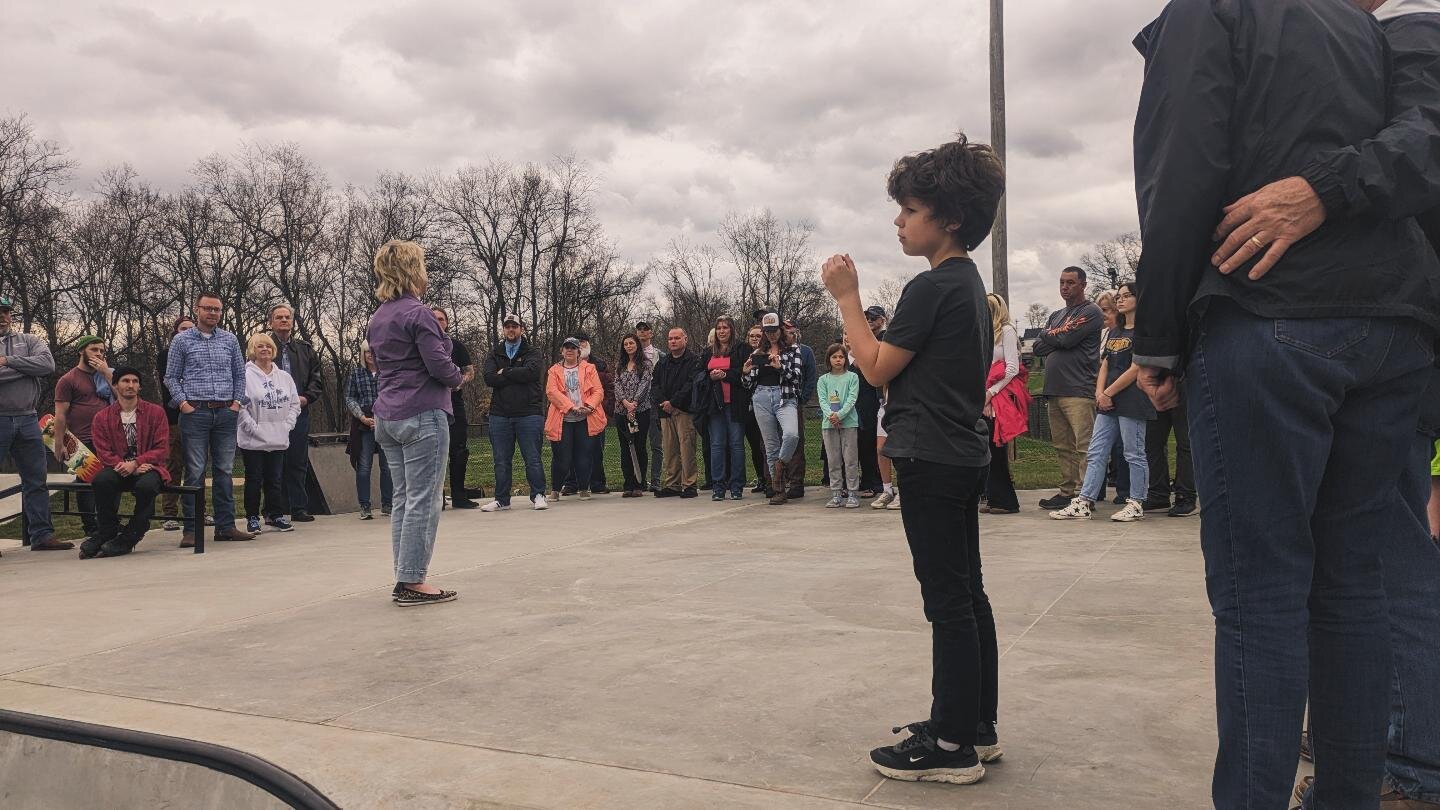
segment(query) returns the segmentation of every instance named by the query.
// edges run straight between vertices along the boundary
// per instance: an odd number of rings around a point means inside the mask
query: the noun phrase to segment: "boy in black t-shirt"
[[[897,161],[888,178],[888,195],[901,206],[895,222],[903,252],[928,259],[930,268],[907,283],[882,342],[866,326],[855,267],[848,255],[831,256],[822,269],[822,279],[839,306],[850,339],[855,362],[871,386],[890,386],[883,427],[889,435],[883,454],[892,459],[904,487],[901,514],[932,635],[933,701],[929,719],[892,730],[911,734],[897,745],[874,749],[870,757],[881,774],[901,780],[972,784],[985,775],[982,763],[1002,756],[995,730],[998,662],[994,617],[982,583],[978,538],[978,502],[989,461],[989,442],[982,415],[993,342],[985,290],[969,253],[988,237],[1004,187],[1004,166],[989,145],[968,143],[962,134],[957,141]]]

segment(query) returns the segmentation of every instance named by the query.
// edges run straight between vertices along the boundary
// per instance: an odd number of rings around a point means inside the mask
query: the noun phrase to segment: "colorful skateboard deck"
[[[67,431],[65,437],[66,444],[69,454],[65,467],[68,472],[84,483],[90,483],[103,466],[99,458],[82,442],[74,434]],[[40,417],[39,424],[45,446],[53,452],[55,439],[53,428],[54,415],[49,414]]]

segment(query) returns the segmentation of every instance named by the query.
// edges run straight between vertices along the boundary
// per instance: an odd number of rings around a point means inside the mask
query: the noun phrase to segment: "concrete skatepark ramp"
[[[338,806],[298,777],[262,759],[231,748],[193,740],[0,709],[0,806],[13,810],[65,810],[94,807],[117,808],[183,807],[198,810],[277,810],[284,807],[305,810],[334,810]]]

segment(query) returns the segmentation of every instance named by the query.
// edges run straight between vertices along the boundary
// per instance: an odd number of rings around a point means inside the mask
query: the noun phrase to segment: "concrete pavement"
[[[445,512],[431,579],[462,594],[456,603],[405,610],[392,605],[388,523],[322,517],[291,534],[265,534],[252,543],[217,543],[203,556],[178,550],[178,533],[152,531],[134,555],[81,562],[72,553],[15,551],[0,558],[0,605],[9,621],[0,643],[0,707],[213,741],[249,751],[297,773],[347,808],[422,807],[1017,808],[1206,807],[1214,745],[1210,623],[1195,519],[1156,517],[1129,526],[1105,520],[1056,524],[1033,505],[1043,493],[1024,493],[1021,515],[981,516],[987,586],[996,610],[1000,642],[1001,739],[1007,753],[977,786],[917,785],[884,780],[868,766],[867,749],[896,740],[888,728],[927,716],[930,642],[896,511],[826,510],[816,491],[780,509],[747,494],[747,501],[565,499],[547,512]]]

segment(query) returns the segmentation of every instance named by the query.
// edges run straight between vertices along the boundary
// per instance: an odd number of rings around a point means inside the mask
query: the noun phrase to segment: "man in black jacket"
[[[1440,289],[1440,265],[1413,221],[1366,216],[1328,222],[1289,250],[1267,273],[1249,265],[1227,275],[1212,266],[1213,236],[1224,205],[1278,179],[1303,173],[1315,156],[1360,142],[1385,127],[1388,79],[1385,41],[1373,20],[1343,0],[1175,0],[1135,41],[1147,60],[1135,135],[1136,180],[1144,249],[1137,273],[1141,304],[1134,352],[1143,385],[1159,408],[1174,403],[1177,377],[1185,375],[1210,598],[1216,621],[1216,673],[1219,750],[1212,792],[1216,807],[1286,807],[1307,694],[1316,744],[1315,807],[1374,808],[1379,802],[1392,672],[1380,543],[1375,539],[1393,529],[1396,473],[1406,460],[1440,313],[1433,290]],[[1260,250],[1278,235],[1259,232],[1248,238]]]
[[[668,353],[661,356],[652,374],[652,401],[660,418],[664,469],[662,486],[656,497],[697,497],[696,486],[695,447],[696,433],[690,411],[693,388],[700,370],[698,356],[688,348],[688,337],[684,329],[676,327],[670,330],[667,337]]]
[[[880,493],[882,489],[878,460],[877,444],[878,440],[877,426],[881,393],[880,389],[870,385],[852,361],[848,369],[856,372],[859,379],[859,390],[856,408],[860,422],[858,435],[861,497],[868,498]],[[883,339],[888,314],[884,307],[873,304],[864,311],[867,324],[877,339]]]
[[[449,438],[448,460],[451,500],[451,507],[459,509],[473,509],[480,505],[471,498],[483,496],[483,490],[470,489],[465,484],[470,454],[468,443],[468,417],[463,387],[473,381],[476,372],[474,362],[468,348],[452,332],[448,314],[443,307],[431,307],[432,312],[442,332],[451,338],[451,359],[462,372],[460,385],[452,390],[452,415]]]
[[[1225,240],[1214,258],[1223,273],[1240,268],[1259,252],[1251,238],[1264,233],[1265,250],[1250,272],[1265,273],[1294,244],[1328,220],[1376,215],[1391,220],[1416,215],[1433,250],[1440,251],[1440,175],[1431,156],[1440,151],[1440,0],[1358,0],[1356,4],[1379,20],[1391,50],[1391,120],[1383,131],[1358,143],[1318,154],[1298,175],[1274,182],[1230,205],[1216,236]],[[1406,507],[1388,506],[1395,529],[1380,536],[1394,666],[1383,808],[1440,808],[1440,690],[1433,685],[1440,682],[1440,603],[1432,592],[1440,577],[1440,555],[1426,511],[1431,495],[1431,458],[1440,435],[1440,372],[1432,368],[1408,462],[1402,467],[1397,494]]]
[[[307,522],[315,519],[308,512],[309,443],[310,425],[309,407],[321,398],[324,388],[323,373],[314,349],[307,343],[294,336],[295,321],[293,308],[283,303],[272,307],[269,317],[270,335],[278,348],[274,363],[292,376],[300,397],[301,411],[289,436],[289,446],[285,460],[282,491],[286,503],[265,505],[266,524],[274,526],[277,518],[288,513],[292,522]]]
[[[484,380],[492,389],[488,422],[488,428],[495,468],[495,499],[481,508],[484,513],[510,509],[513,454],[518,441],[534,510],[547,509],[545,475],[541,460],[541,446],[544,424],[544,401],[542,392],[544,377],[543,359],[539,351],[525,339],[523,321],[516,314],[506,314],[502,322],[502,339],[487,356],[483,370]]]

